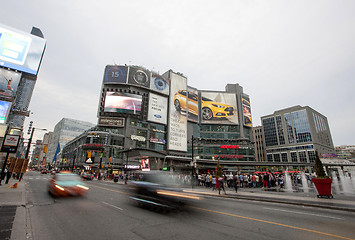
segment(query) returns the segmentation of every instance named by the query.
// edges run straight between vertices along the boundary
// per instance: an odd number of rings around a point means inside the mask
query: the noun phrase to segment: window
[[[282,162],[288,162],[288,160],[287,153],[281,153],[281,158]]]
[[[297,156],[297,152],[291,152],[291,161],[294,162],[298,162]]]
[[[277,138],[276,127],[274,119],[274,117],[272,117],[268,118],[262,119],[262,124],[264,128],[264,130],[265,142],[266,146],[277,146],[278,144]]]

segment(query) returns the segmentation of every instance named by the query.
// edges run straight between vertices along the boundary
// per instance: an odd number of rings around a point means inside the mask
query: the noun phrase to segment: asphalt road
[[[196,204],[179,211],[164,213],[136,206],[129,199],[127,194],[129,185],[123,185],[111,182],[97,181],[88,181],[84,182],[91,188],[86,197],[78,198],[55,199],[48,195],[47,190],[48,179],[52,176],[31,172],[26,175],[26,198],[29,216],[29,227],[32,232],[31,238],[35,240],[104,239],[166,239],[170,240],[179,239],[217,240],[236,239],[289,239],[353,239],[355,235],[355,214],[351,212],[277,204],[233,199],[224,199],[216,197],[205,198]]]

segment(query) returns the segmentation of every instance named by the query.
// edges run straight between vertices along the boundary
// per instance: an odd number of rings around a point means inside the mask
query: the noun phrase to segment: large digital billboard
[[[169,111],[169,122],[168,129],[169,127],[168,146],[168,150],[187,151],[187,115],[186,111],[182,111],[184,107],[187,110],[187,79],[183,76],[170,71],[170,88]]]
[[[140,95],[128,93],[116,92],[112,92],[108,91],[110,92],[106,92],[104,108],[104,112],[120,113],[139,114],[141,113],[142,100],[142,96]]]
[[[242,96],[243,117],[243,124],[246,126],[252,127],[252,120],[250,104],[250,100],[248,96],[244,94]]]
[[[188,108],[188,119],[189,121],[198,122],[199,112],[199,107],[198,94],[198,90],[195,88],[188,86],[187,89]]]
[[[103,84],[107,84],[126,83],[127,81],[127,77],[128,67],[126,66],[108,65],[107,65],[105,69],[104,78],[103,82],[105,83]]]
[[[37,75],[38,70],[44,51],[46,43],[46,40],[37,36],[14,29],[0,24],[0,66],[6,67],[28,73],[32,74]]]
[[[10,109],[11,103],[11,102],[4,101],[0,101],[0,123],[5,123]]]
[[[130,66],[129,68],[129,72],[128,83],[131,84],[141,86],[148,88],[150,87],[150,72],[144,69],[145,68]]]
[[[166,97],[160,96],[156,94],[151,93],[149,94],[148,113],[148,121],[150,121],[167,125],[167,106],[168,100]]]
[[[201,123],[218,124],[237,124],[239,123],[238,119],[238,115],[236,99],[236,95],[231,93],[211,92],[201,92],[201,107],[200,111],[201,119]]]
[[[169,95],[169,92],[170,84],[168,79],[153,72],[150,84],[150,88],[153,90],[163,94]]]
[[[21,77],[21,73],[16,72],[0,68],[0,96],[9,97],[13,98],[14,96],[15,98],[17,90]]]

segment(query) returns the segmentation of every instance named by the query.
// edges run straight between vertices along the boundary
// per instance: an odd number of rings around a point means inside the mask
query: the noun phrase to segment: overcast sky
[[[53,1],[43,0],[15,0],[1,4],[0,23],[29,33],[34,25],[41,29],[47,41],[47,45],[30,105],[30,109],[33,113],[25,122],[26,133],[29,120],[34,121],[34,127],[52,129],[63,117],[97,123],[97,110],[104,69],[107,64],[127,64],[138,65],[163,73],[170,69],[188,76],[188,84],[199,89],[224,91],[225,85],[229,83],[239,83],[250,97],[254,126],[261,125],[260,117],[281,109],[297,105],[309,106],[327,117],[335,146],[342,145],[355,145],[355,48],[355,0],[273,1],[258,1],[246,0],[242,1],[178,0],[159,1],[141,0],[88,0],[84,1],[70,0]]]

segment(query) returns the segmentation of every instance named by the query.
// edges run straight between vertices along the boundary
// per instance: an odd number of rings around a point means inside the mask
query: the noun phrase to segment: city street
[[[36,240],[65,239],[205,239],[325,239],[350,239],[354,238],[355,216],[353,212],[349,212],[263,202],[213,197],[206,197],[197,204],[180,211],[165,213],[139,207],[129,201],[127,193],[130,186],[112,182],[98,181],[85,181],[90,190],[86,197],[56,199],[51,197],[47,191],[48,179],[52,176],[35,172],[27,172],[24,180],[26,184],[26,203],[28,214],[28,231],[32,233],[27,238]]]

